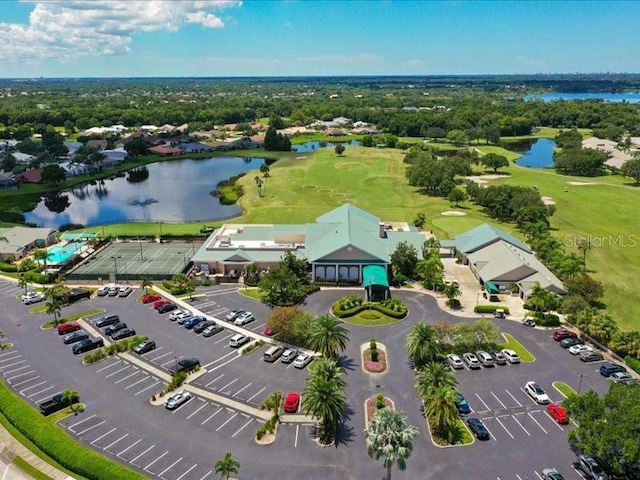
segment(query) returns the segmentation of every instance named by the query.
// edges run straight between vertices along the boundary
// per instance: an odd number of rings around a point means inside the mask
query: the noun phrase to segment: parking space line
[[[220,407],[219,410],[218,410],[211,415],[205,420],[201,423],[201,427],[203,425],[223,410],[223,407]]]
[[[163,354],[157,357],[155,357],[149,360],[153,363],[155,363],[159,360],[165,357],[174,353],[173,351],[169,351],[169,352]]]
[[[115,384],[119,384],[119,383],[124,381],[135,375],[139,374],[140,372],[137,370],[123,378],[118,380],[113,383]]]
[[[294,440],[294,448],[297,448],[298,440],[299,436],[299,432],[300,424],[297,424],[296,426],[296,430]]]
[[[535,475],[537,476],[539,480],[543,480],[543,477],[536,471],[534,471]]]
[[[218,431],[222,429],[225,426],[238,415],[238,412],[235,412],[233,416],[232,416],[226,421],[215,430]]]
[[[82,420],[69,426],[68,429],[73,432],[75,433],[76,432],[72,429],[75,427],[97,416],[94,414]]]
[[[106,423],[106,420],[103,420],[103,421],[86,429],[80,432],[77,432],[76,435],[79,436],[80,436],[102,425]]]
[[[210,473],[214,473],[210,470],[211,471],[207,472],[203,477],[202,476],[200,480],[204,480],[210,475],[212,474]]]
[[[121,358],[120,360],[119,358],[118,360],[111,363],[97,370],[96,373],[99,373],[116,365],[122,362]]]
[[[29,378],[29,379],[22,381],[13,385],[14,388],[16,388],[20,386],[34,381],[35,380],[39,379],[40,377],[38,374],[37,376]]]
[[[237,360],[242,357],[237,353],[239,352],[235,351],[233,352],[231,352],[236,354],[236,356],[232,358],[221,364],[207,370],[210,372],[214,371],[227,365],[232,362]]]
[[[146,450],[131,460],[129,461],[131,462],[128,463],[136,465],[134,463],[137,459],[141,457],[155,447],[155,444],[154,444]]]
[[[514,421],[519,425],[528,436],[532,436],[530,434],[524,427],[517,418],[516,415],[522,415],[525,413],[523,412],[524,413],[514,414],[513,417]]]
[[[252,422],[253,422],[253,418],[250,418],[245,424],[234,433],[231,437],[233,438],[237,435],[246,427]]]
[[[486,409],[486,411],[490,411],[491,409],[477,393],[475,393],[476,396],[485,407]]]
[[[21,370],[28,368],[30,368],[30,365],[24,365],[26,366],[19,367],[15,369],[13,369],[9,371],[4,372],[5,374],[9,374],[20,371]],[[23,363],[25,362],[21,362],[19,363]]]
[[[513,396],[509,390],[505,389],[505,391],[516,403],[519,407],[520,407],[524,406]]]
[[[262,388],[262,389],[257,392],[252,396],[248,399],[245,401],[248,403],[261,393],[267,388],[265,387]]]
[[[182,460],[183,460],[184,457],[181,457],[164,470],[157,475],[160,477],[162,477],[165,473]]]
[[[26,363],[26,360],[20,360],[13,363],[6,365],[1,366],[0,369],[1,370],[4,372],[4,369],[7,368],[12,367],[12,366]],[[7,372],[6,372],[5,373],[9,373]],[[13,360],[12,358],[11,360]]]
[[[193,412],[186,417],[186,419],[189,419],[197,413],[208,404],[207,402],[199,398],[197,399],[204,403],[202,405]]]
[[[31,399],[34,403],[39,404],[47,400],[51,399],[51,394],[46,395],[46,396],[35,399],[29,398],[30,401]],[[46,390],[54,388],[53,385],[52,387],[50,387]],[[41,393],[43,392],[38,392]]]
[[[110,448],[117,443],[118,443],[129,435],[129,433],[125,433],[124,435],[114,441],[110,444],[103,448],[103,451],[108,451],[109,447]]]
[[[0,354],[0,358],[2,358],[9,355],[12,355],[11,359],[15,358],[19,358],[23,356],[16,351],[17,350],[13,350],[2,354]],[[0,362],[7,361],[5,360],[0,360]]]
[[[527,412],[528,415],[542,430],[546,435],[548,433],[544,427],[532,416],[532,412]]]
[[[217,377],[213,380],[204,386],[204,388],[208,388],[211,384],[215,383],[215,382],[223,377],[224,377],[225,374],[223,373]]]
[[[232,350],[232,351],[207,364],[203,366],[203,368],[207,368],[214,364],[219,362],[222,361],[230,356],[234,355],[238,355],[237,352],[237,350]]]
[[[6,359],[0,360],[0,363],[2,363],[14,360],[19,358],[23,358],[21,354],[15,355],[13,354],[15,354],[15,352],[10,352],[8,353],[3,354],[5,355],[14,355],[12,357]],[[1,355],[0,356],[1,359],[3,355]]]
[[[131,365],[126,365],[126,366],[120,369],[105,376],[105,378],[109,378],[130,368],[131,368]]]
[[[90,445],[95,445],[96,441],[97,442],[117,429],[115,427],[111,429],[111,430],[104,434],[99,437],[90,443]]]
[[[218,390],[221,392],[223,392],[226,388],[230,386],[237,381],[238,381],[238,378],[235,378],[235,379],[231,381],[227,384]]]
[[[125,387],[125,390],[129,389],[140,383],[145,381],[149,379],[150,378],[149,375],[143,372],[143,378],[137,381],[136,382]]]
[[[157,458],[146,466],[143,470],[147,471],[152,474],[155,475],[154,473],[149,471],[148,469],[152,466],[159,460],[165,456],[169,452],[167,451],[166,451]]]
[[[36,388],[42,385],[48,383],[46,382],[48,381],[44,380],[36,384],[25,388],[20,391],[20,394],[26,397],[26,398],[30,398],[31,396],[36,395],[41,392],[36,392],[26,396],[26,392],[31,389]],[[54,387],[48,387],[50,388],[48,389],[52,388]]]
[[[510,437],[512,439],[514,439],[513,435],[510,432],[500,420],[497,416],[496,418],[495,418],[499,424],[500,424],[505,431]],[[505,415],[505,417],[507,416],[509,415]]]
[[[176,478],[176,480],[180,480],[188,474],[195,468],[196,468],[197,464],[198,463],[196,463],[179,477]]]
[[[493,391],[490,391],[491,394],[498,402],[504,409],[507,409],[507,406],[497,397]]]
[[[142,439],[138,439],[138,440],[126,448],[116,455],[116,457],[120,458],[121,455],[125,453],[130,449],[142,441]]]
[[[252,382],[250,382],[235,393],[231,396],[235,397],[247,388],[252,385]]]
[[[139,391],[134,394],[136,396],[148,390],[161,383],[159,380],[157,381],[151,385]]]
[[[14,384],[12,382],[13,379],[22,377],[26,375],[31,375],[29,374],[35,373],[35,370],[30,370],[30,371],[10,377],[6,377],[7,381],[10,385],[14,386]]]
[[[564,427],[559,424],[547,413],[547,414],[542,415],[546,418],[550,420],[553,425],[554,425],[559,429],[564,432]]]
[[[528,406],[536,406],[538,405],[527,393],[523,388],[520,388],[520,389],[527,398],[530,403],[527,403]]]
[[[159,364],[161,367],[165,367],[172,364],[177,363],[177,360],[174,358],[166,362]]]
[[[491,431],[486,425],[486,424],[485,422],[485,427],[489,433],[491,438],[495,441],[497,442],[497,439]]]
[[[214,343],[214,344],[218,344],[224,341],[230,339],[228,338],[232,337],[235,332],[234,333],[230,333],[227,335],[223,337],[215,342]]]

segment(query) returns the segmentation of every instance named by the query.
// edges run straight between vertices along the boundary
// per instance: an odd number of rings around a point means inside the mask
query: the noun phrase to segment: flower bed
[[[378,348],[378,362],[371,361],[371,351],[372,350],[368,349],[364,351],[362,356],[363,360],[363,366],[366,371],[370,373],[381,373],[387,370],[387,365],[385,352]]]
[[[378,409],[377,406],[377,395],[368,398],[365,402],[365,425],[367,425],[373,418]],[[387,397],[383,397],[384,407],[386,408],[395,409],[395,405],[393,401]]]

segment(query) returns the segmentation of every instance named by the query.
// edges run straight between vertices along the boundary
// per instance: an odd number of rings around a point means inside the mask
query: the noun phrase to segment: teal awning
[[[386,266],[374,265],[371,265],[363,267],[363,283],[366,288],[372,285],[378,285],[387,287],[389,286]]]
[[[498,287],[495,283],[491,282],[486,282],[485,285],[485,290],[490,294],[496,294],[500,293],[500,291]]]

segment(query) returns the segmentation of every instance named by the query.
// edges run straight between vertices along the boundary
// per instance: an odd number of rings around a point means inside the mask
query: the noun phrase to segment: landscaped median
[[[57,322],[51,321],[46,322],[41,325],[41,330],[49,330],[55,327],[60,324],[65,323],[76,321],[83,318],[96,315],[105,313],[107,310],[100,308],[96,308],[68,315],[59,318]]]
[[[138,480],[142,480],[146,477],[117,463],[112,461],[88,448],[86,448],[72,439],[61,429],[52,423],[19,397],[11,392],[4,384],[0,382],[0,411],[7,421],[37,447],[40,451],[63,467],[87,479],[104,480]]]
[[[379,302],[365,302],[362,298],[355,295],[349,295],[334,303],[331,310],[335,316],[347,322],[367,326],[376,326],[392,324],[406,317],[408,313],[407,307],[399,300],[390,298]]]
[[[535,356],[528,350],[518,341],[512,335],[503,332],[502,335],[506,342],[499,345],[504,349],[510,349],[515,351],[519,356],[521,361],[526,363],[530,363],[535,361]]]

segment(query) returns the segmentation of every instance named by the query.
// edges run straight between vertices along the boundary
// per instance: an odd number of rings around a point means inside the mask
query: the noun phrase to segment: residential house
[[[96,150],[101,151],[107,149],[108,145],[108,141],[105,139],[94,139],[87,141],[86,145],[87,147],[88,148],[92,148]]]
[[[83,143],[82,142],[74,141],[65,141],[63,146],[66,146],[68,150],[68,155],[69,157],[73,157],[79,149],[83,147]]]
[[[33,249],[44,247],[54,244],[57,241],[55,236],[56,230],[49,228],[32,228],[19,226],[8,228],[0,228],[0,236],[4,237],[8,241],[0,241],[0,258],[4,260],[8,259],[19,260],[23,258]]]
[[[12,152],[11,155],[15,160],[18,164],[28,165],[29,164],[38,157],[32,155],[20,152]]]
[[[112,165],[116,163],[121,163],[127,159],[128,153],[124,148],[115,148],[117,149],[104,150],[100,152],[106,157],[100,162],[104,165]]]
[[[19,186],[17,182],[13,179],[7,175],[3,173],[0,173],[0,191],[14,190],[18,189]]]
[[[14,175],[14,180],[23,183],[42,183],[42,168],[36,168],[34,169],[30,169],[18,174]]]
[[[181,152],[185,154],[196,153],[202,153],[212,151],[213,149],[212,147],[203,143],[193,142],[189,142],[187,143],[182,143],[177,146],[181,151]]]
[[[160,145],[149,148],[149,152],[154,153],[165,156],[173,156],[182,154],[182,151],[178,148],[165,145]]]
[[[89,173],[90,167],[83,163],[78,163],[71,161],[62,162],[58,165],[65,171],[67,178],[85,174]]]

